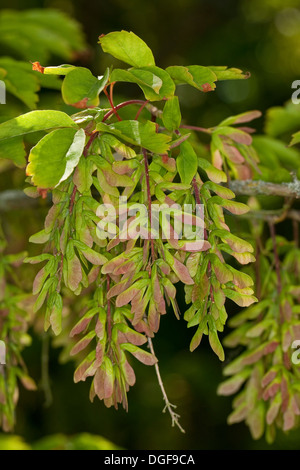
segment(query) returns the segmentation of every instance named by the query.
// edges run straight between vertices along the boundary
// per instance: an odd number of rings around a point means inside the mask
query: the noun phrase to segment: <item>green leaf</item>
[[[208,201],[211,203],[220,205],[227,210],[232,213],[236,215],[240,215],[249,212],[250,208],[245,204],[239,202],[233,201],[229,201],[218,196],[214,196]]]
[[[231,272],[233,276],[233,281],[232,281],[237,287],[242,288],[246,287],[253,286],[253,281],[251,277],[245,273],[239,270],[237,270],[231,266],[230,265],[226,265]]]
[[[0,67],[5,70],[5,75],[3,78],[6,86],[6,90],[22,101],[27,106],[32,109],[36,108],[36,104],[38,100],[38,96],[37,93],[40,88],[38,79],[35,73],[33,72],[30,64],[14,60],[13,58],[0,58]]]
[[[19,116],[15,118],[0,124],[0,141],[39,131],[45,131],[56,128],[72,127],[77,128],[77,126],[71,118],[66,114],[60,111],[52,110],[36,110]]]
[[[93,181],[92,177],[93,169],[93,162],[91,159],[81,158],[78,163],[73,177],[73,181],[77,188],[80,193],[82,193],[89,190],[92,185]]]
[[[273,137],[278,137],[285,134],[290,134],[296,131],[300,128],[300,111],[299,106],[289,102],[286,106],[282,107],[273,107],[268,110],[266,114],[265,132],[269,135]]]
[[[180,127],[181,119],[181,114],[180,109],[179,100],[177,96],[174,96],[168,100],[165,104],[163,111],[162,117],[163,123],[167,130],[173,131]]]
[[[292,139],[290,143],[290,146],[297,144],[300,142],[300,131],[296,132],[294,135],[293,133]]]
[[[209,253],[209,257],[211,260],[212,268],[218,280],[221,284],[225,284],[233,280],[233,275],[229,268],[227,264],[221,262],[221,261],[218,256],[213,253]]]
[[[260,164],[264,166],[278,174],[278,169],[282,170],[282,169],[286,168],[289,170],[294,170],[298,168],[299,158],[299,151],[295,148],[291,148],[287,147],[286,143],[271,137],[265,136],[255,136],[253,139],[253,146],[259,156]]]
[[[144,41],[137,36],[132,32],[123,31],[112,32],[99,38],[99,42],[104,52],[106,52],[118,59],[135,67],[145,67],[155,65],[154,57],[151,50]]]
[[[224,289],[223,291],[225,295],[241,307],[247,307],[258,301],[258,299],[252,295],[245,295],[237,292],[230,289]]]
[[[208,181],[203,184],[203,187],[209,189],[209,190],[214,192],[219,196],[222,198],[229,199],[233,199],[235,196],[234,192],[225,186],[222,186],[212,182],[213,181]]]
[[[16,165],[20,167],[24,167],[26,162],[25,160],[26,152],[24,146],[22,137],[13,138],[5,141],[0,141],[0,158],[7,159],[13,161]]]
[[[44,230],[41,230],[41,231],[33,235],[29,238],[29,242],[38,244],[42,244],[46,243],[49,239],[50,237],[50,233],[48,233]],[[48,258],[43,258],[45,259],[41,259],[38,262],[42,261]],[[25,258],[24,262],[31,262],[26,260]],[[40,256],[39,258],[41,258]],[[30,259],[29,257],[28,259]]]
[[[32,264],[37,264],[44,261],[48,260],[53,259],[53,255],[52,254],[44,253],[42,254],[37,256],[24,258],[26,259],[22,262]],[[42,232],[45,233],[45,231]]]
[[[135,157],[136,157],[136,152],[130,147],[125,145],[112,135],[111,135],[105,134],[107,135],[102,136],[102,141],[109,144],[115,151],[127,159],[131,159]],[[121,164],[126,162],[121,162],[117,161],[119,162],[114,162],[114,164]]]
[[[84,149],[85,143],[85,134],[83,128],[76,132],[76,129],[57,129],[44,137],[31,151],[29,158],[29,164],[27,167],[27,174],[32,177],[33,183],[40,188],[54,188],[60,183],[68,178],[78,163]]]
[[[138,84],[144,93],[147,100],[154,101],[173,96],[175,89],[175,85],[168,73],[164,70],[155,66],[148,66],[150,67],[136,68],[128,70],[118,69],[113,70],[110,79],[111,82],[120,81],[134,83]]]
[[[74,59],[74,53],[84,51],[86,47],[82,31],[80,25],[76,21],[57,9],[39,9],[35,8],[21,11],[9,10],[2,10],[0,16],[0,43],[4,49],[9,48],[12,54],[22,58],[27,61],[32,61],[49,62],[50,54],[68,61]]]
[[[83,243],[77,240],[74,240],[74,246],[76,246],[77,247],[79,251],[81,251],[85,258],[89,261],[94,265],[104,265],[108,261],[106,257],[103,255],[90,248]]]
[[[76,66],[67,64],[63,64],[59,66],[53,66],[45,67],[43,71],[44,74],[47,75],[60,75],[64,76],[66,75],[73,70],[76,69]]]
[[[154,153],[165,154],[168,150],[171,137],[161,133],[157,133],[155,123],[148,121],[145,124],[134,120],[120,121],[110,125],[102,123],[97,124],[97,130],[101,132],[108,132],[134,145],[140,146]]]
[[[205,171],[210,180],[214,182],[215,183],[226,182],[227,178],[226,174],[222,171],[216,168],[209,162],[203,158],[198,158],[198,163],[199,167]]]
[[[242,253],[248,252],[252,253],[254,250],[253,246],[248,242],[232,234],[226,230],[216,229],[218,230],[214,230],[210,233],[212,234],[219,237],[229,245],[231,249],[235,252]]]
[[[219,81],[225,80],[244,79],[249,78],[250,74],[248,73],[243,73],[243,71],[237,68],[229,68],[226,66],[209,66],[210,70],[211,70],[216,74],[218,82]]]
[[[217,80],[217,76],[212,70],[207,67],[195,65],[183,67],[184,66],[172,66],[167,68],[166,70],[170,75],[177,85],[188,84],[196,88],[201,91],[207,92],[213,90],[216,86],[214,82]]]
[[[99,102],[99,94],[105,86],[109,77],[109,70],[107,69],[104,76],[100,80],[94,76],[92,74],[87,68],[78,67],[68,73],[63,81],[62,90],[62,95],[65,103],[78,108],[86,108],[90,106],[98,106]]]
[[[198,159],[196,154],[192,146],[189,142],[185,141],[180,145],[180,152],[178,156],[176,161],[177,167],[181,180],[185,184],[190,184],[193,178],[197,172],[198,163]]]

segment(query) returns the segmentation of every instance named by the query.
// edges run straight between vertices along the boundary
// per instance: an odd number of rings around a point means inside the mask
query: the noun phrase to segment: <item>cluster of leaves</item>
[[[219,386],[218,391],[219,395],[232,395],[239,391],[233,401],[233,411],[228,418],[229,424],[245,421],[249,427],[253,438],[258,439],[265,433],[266,440],[271,443],[275,440],[277,428],[286,432],[299,426],[300,405],[298,360],[293,361],[293,351],[299,339],[300,330],[299,315],[299,255],[297,226],[298,219],[294,219],[294,241],[289,241],[281,236],[276,236],[274,223],[285,220],[287,212],[292,205],[293,199],[283,201],[283,208],[274,211],[275,219],[269,218],[273,211],[261,210],[261,206],[269,207],[265,197],[251,199],[250,206],[263,216],[250,222],[249,226],[255,245],[256,263],[247,271],[255,281],[259,302],[229,320],[228,325],[234,330],[222,340],[225,347],[238,349],[239,354],[224,367],[224,375],[230,377]],[[299,109],[290,103],[283,107],[271,108],[266,115],[265,128],[266,135],[254,136],[253,146],[259,155],[259,163],[252,177],[258,179],[276,183],[291,182],[298,188],[299,164],[299,150],[291,147],[299,142],[299,132],[294,133],[289,145],[290,135],[299,128]],[[271,238],[265,238],[265,222],[269,222]]]
[[[185,316],[189,326],[199,326],[191,344],[192,351],[199,344],[203,333],[208,334],[211,346],[222,361],[225,357],[216,331],[222,331],[227,317],[224,305],[226,297],[243,306],[255,302],[251,279],[225,263],[222,253],[230,254],[243,264],[253,261],[253,246],[231,233],[224,217],[223,209],[235,214],[242,214],[248,211],[247,205],[233,201],[234,193],[221,184],[227,180],[226,173],[198,155],[189,141],[190,134],[180,130],[182,117],[175,86],[187,84],[205,92],[213,90],[218,79],[246,78],[240,70],[223,67],[169,67],[165,70],[156,66],[151,50],[142,40],[132,33],[121,31],[100,37],[102,49],[132,66],[129,70],[107,69],[102,77],[95,77],[86,68],[67,65],[46,68],[36,62],[33,67],[44,75],[63,76],[62,96],[66,104],[83,110],[71,116],[59,111],[33,111],[5,122],[0,127],[0,143],[8,156],[21,166],[24,160],[23,138],[38,131],[47,132],[31,149],[26,170],[30,185],[25,192],[34,198],[52,191],[53,204],[46,218],[43,230],[31,237],[33,243],[46,244],[42,254],[24,260],[29,263],[46,262],[35,278],[33,292],[36,297],[34,310],[44,309],[46,330],[51,327],[56,336],[62,332],[64,287],[78,296],[84,290],[92,289],[92,297],[71,332],[71,338],[80,335],[70,354],[81,357],[74,378],[75,382],[93,376],[90,399],[97,395],[108,406],[120,404],[127,408],[127,391],[135,381],[135,375],[127,357],[129,353],[145,364],[151,365],[157,362],[156,357],[140,347],[158,332],[161,315],[166,314],[168,305],[172,305],[175,315],[179,318],[176,296],[176,282],[185,284],[187,304],[194,302]],[[240,152],[246,156],[254,154],[249,133],[229,126],[257,117],[257,113],[239,116],[213,130],[213,145],[222,144],[222,156]],[[182,239],[176,221],[180,214],[174,210],[172,217],[159,217],[159,237],[154,237],[152,206],[163,203],[168,207],[190,205],[194,211],[189,223],[191,229],[202,226],[203,240]],[[126,198],[130,218],[125,232],[117,222],[107,224],[112,235],[110,240],[99,235],[106,219],[98,210],[99,204],[109,204],[119,211],[119,196]],[[141,88],[146,100],[132,100],[115,106],[113,100],[113,86],[120,81],[135,83]],[[100,108],[100,92],[106,94],[110,108]],[[134,210],[138,202],[149,209],[146,215]],[[121,118],[123,108],[129,108],[130,118]],[[195,213],[196,205],[203,207],[201,217]],[[161,102],[163,109],[158,110],[151,101]]]
[[[43,311],[45,331],[49,329],[69,347],[68,352],[77,362],[74,378],[75,383],[91,377],[90,399],[97,397],[109,406],[128,408],[127,393],[136,380],[130,355],[147,365],[158,365],[151,340],[159,331],[161,315],[165,315],[170,307],[178,319],[177,286],[184,285],[186,308],[184,315],[188,328],[197,327],[189,346],[192,352],[206,334],[212,349],[222,362],[226,357],[218,334],[223,332],[227,321],[226,298],[245,309],[228,323],[235,329],[222,343],[229,347],[243,346],[246,350],[223,370],[231,377],[220,385],[219,393],[229,395],[244,387],[234,401],[234,411],[229,418],[229,423],[245,420],[255,438],[261,437],[265,428],[268,441],[274,440],[276,427],[288,430],[296,426],[299,412],[298,370],[290,360],[291,345],[299,332],[298,312],[300,260],[298,247],[274,235],[264,243],[253,229],[253,236],[231,233],[230,216],[248,217],[249,206],[235,200],[235,193],[227,186],[230,180],[292,181],[298,169],[299,150],[286,146],[281,137],[299,129],[300,116],[289,106],[268,111],[264,135],[252,136],[254,130],[246,124],[261,116],[259,111],[251,111],[227,118],[215,127],[204,129],[184,124],[176,91],[178,86],[189,85],[203,92],[213,91],[218,81],[248,78],[240,70],[226,67],[172,66],[165,69],[158,67],[148,46],[132,32],[121,31],[100,36],[102,50],[129,65],[128,69],[106,69],[102,77],[96,77],[86,68],[65,64],[53,67],[33,62],[34,76],[58,80],[64,103],[74,108],[72,116],[57,110],[35,110],[6,121],[0,125],[0,154],[26,170],[28,187],[24,191],[31,197],[52,195],[52,204],[42,230],[30,238],[31,242],[44,245],[42,253],[24,260],[31,264],[44,263],[33,281],[34,312]],[[136,83],[144,97],[114,104],[114,90],[119,82]],[[65,297],[87,298],[79,318],[72,314],[65,323]],[[212,139],[207,147],[201,146],[193,131],[206,133]],[[253,269],[239,268],[255,262],[254,253],[259,254]],[[192,213],[182,214],[183,207],[192,207]],[[299,134],[295,133],[291,144],[299,143]],[[154,208],[163,204],[164,211],[157,214]],[[259,203],[255,198],[250,205],[256,209]],[[182,216],[188,226],[182,231]],[[147,342],[151,352],[142,348]],[[200,228],[202,236],[194,239]],[[254,295],[254,279],[258,293]],[[20,299],[16,292],[13,302]]]
[[[0,339],[5,346],[5,365],[0,365],[0,424],[4,431],[10,431],[14,428],[15,420],[15,408],[18,401],[19,393],[18,380],[29,390],[36,390],[35,382],[29,377],[26,366],[21,355],[23,348],[31,344],[31,337],[27,332],[33,318],[31,296],[24,292],[15,273],[16,268],[20,266],[26,255],[24,252],[16,255],[5,255],[6,243],[1,229],[0,236]]]
[[[300,401],[299,388],[300,384],[299,367],[292,359],[293,351],[293,342],[299,339],[300,330],[299,311],[299,268],[300,254],[299,249],[294,242],[289,242],[284,238],[278,236],[274,239],[268,239],[263,252],[259,258],[259,274],[262,284],[260,302],[254,306],[249,307],[229,321],[229,325],[235,330],[224,339],[224,345],[231,348],[239,345],[243,346],[243,352],[224,368],[224,374],[231,377],[221,384],[218,391],[222,395],[231,395],[242,389],[233,401],[234,410],[228,419],[229,423],[239,422],[245,420],[249,426],[254,439],[260,438],[265,431],[268,442],[274,442],[277,427],[286,431],[295,427],[298,423]],[[277,254],[280,259],[280,270],[276,272],[273,267],[277,262]],[[274,252],[274,242],[276,246]]]

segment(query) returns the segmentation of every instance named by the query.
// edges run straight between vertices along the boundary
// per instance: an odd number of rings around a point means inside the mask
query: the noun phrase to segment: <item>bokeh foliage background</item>
[[[116,30],[132,30],[150,46],[159,66],[199,64],[204,65],[226,65],[240,68],[251,73],[250,80],[221,82],[214,93],[203,94],[185,86],[180,97],[186,122],[201,126],[211,126],[228,116],[252,109],[264,111],[271,106],[281,105],[291,97],[291,83],[300,77],[300,0],[294,0],[169,0],[99,0],[91,2],[84,0],[1,0],[1,9],[29,10],[33,8],[58,9],[76,19],[80,23],[88,45],[86,52],[75,58],[76,64],[89,67],[95,75],[101,75],[112,58],[103,54],[97,45],[98,35]],[[35,442],[48,435],[60,433],[68,435],[87,433],[101,435],[126,449],[256,449],[279,448],[300,449],[298,430],[286,436],[279,434],[274,445],[268,446],[264,440],[253,442],[244,423],[228,427],[225,421],[231,409],[231,400],[216,395],[216,388],[222,377],[222,366],[203,341],[197,352],[189,353],[188,346],[191,335],[183,320],[179,322],[171,315],[162,318],[162,327],[155,341],[156,351],[170,400],[177,405],[186,434],[182,434],[170,426],[169,416],[162,413],[163,403],[153,369],[136,364],[137,384],[129,394],[129,413],[106,409],[102,403],[91,404],[88,399],[89,383],[73,384],[73,363],[59,364],[59,348],[51,350],[50,371],[53,402],[46,408],[44,393],[22,391],[19,405],[15,433],[29,442]],[[13,251],[26,249],[25,241],[33,233],[39,230],[44,212],[40,211],[20,210],[5,214],[4,225]],[[25,351],[24,356],[34,378],[40,382],[42,345],[38,338],[34,337],[33,345]],[[11,176],[1,175],[1,190],[16,187],[22,187],[24,175],[16,170]],[[41,95],[40,107],[47,107],[52,100],[57,100],[56,93]],[[38,55],[38,50],[32,49],[28,54],[27,61],[46,60]],[[62,60],[53,54],[42,65],[58,65]],[[135,86],[129,86],[126,93],[135,93]],[[8,55],[10,51],[0,50],[0,56]],[[262,130],[263,120],[258,120],[258,130]],[[120,98],[123,92],[121,85],[118,90]],[[228,358],[234,353],[227,351]],[[18,58],[15,50],[13,57]]]

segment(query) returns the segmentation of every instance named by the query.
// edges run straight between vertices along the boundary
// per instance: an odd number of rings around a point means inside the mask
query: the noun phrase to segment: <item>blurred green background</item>
[[[122,29],[131,30],[144,39],[153,51],[158,66],[199,64],[204,65],[226,65],[240,68],[251,73],[251,79],[219,83],[214,93],[203,94],[187,86],[181,92],[182,110],[188,123],[201,126],[212,126],[227,116],[252,109],[259,109],[264,112],[270,106],[281,105],[292,96],[291,83],[300,78],[300,0],[149,0],[116,0],[88,2],[84,0],[1,0],[1,9],[28,10],[32,8],[59,9],[79,21],[89,46],[86,53],[77,58],[76,63],[90,68],[94,74],[102,75],[105,67],[111,64],[111,57],[102,53],[97,41],[100,34]],[[59,365],[59,348],[50,352],[50,372],[53,401],[49,407],[45,407],[45,398],[42,392],[29,392],[22,390],[17,412],[17,425],[14,433],[31,444],[47,436],[60,433],[72,436],[82,433],[101,435],[124,449],[300,449],[299,432],[292,432],[287,436],[280,434],[273,446],[268,446],[263,439],[254,443],[245,424],[227,426],[226,419],[231,410],[231,398],[217,397],[216,389],[222,378],[222,366],[207,346],[205,338],[197,352],[189,353],[188,346],[193,332],[187,330],[184,320],[178,321],[171,315],[162,318],[162,327],[154,342],[163,378],[171,402],[176,403],[186,434],[181,434],[176,427],[172,429],[169,416],[162,413],[163,403],[154,370],[136,363],[137,385],[129,392],[129,413],[107,409],[98,401],[91,405],[88,398],[89,383],[73,384],[73,363]],[[39,230],[40,214],[23,211],[6,218],[5,225],[17,249],[23,249],[22,242],[27,234],[17,235],[8,223],[16,217],[29,234]],[[39,384],[41,373],[41,341],[35,337],[31,348],[25,350],[24,357],[34,378]],[[23,180],[19,172],[13,176],[13,183],[16,187]],[[52,55],[50,63],[57,66],[62,60]],[[1,189],[10,187],[11,181],[6,179],[5,183],[1,180]],[[7,446],[7,440],[0,439],[0,448]],[[31,56],[28,60],[39,60],[39,57]],[[227,351],[228,358],[237,353]],[[137,89],[129,87],[128,91],[134,93]],[[235,314],[233,306],[228,314]],[[9,54],[4,49],[0,55]],[[257,125],[262,127],[263,119]]]

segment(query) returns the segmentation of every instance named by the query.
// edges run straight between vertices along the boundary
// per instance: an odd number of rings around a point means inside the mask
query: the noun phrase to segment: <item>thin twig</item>
[[[99,133],[100,132],[94,131],[90,137],[90,138],[85,147],[83,152],[83,156],[87,158],[88,152],[91,146],[95,139],[96,138],[98,137]]]
[[[142,111],[149,102],[148,100],[144,102],[138,111],[135,117],[135,120],[139,120],[138,119]]]
[[[135,100],[129,100],[121,103],[115,106],[114,109],[109,110],[104,116],[102,120],[102,122],[104,122],[110,117],[114,114],[115,110],[117,111],[122,108],[128,106],[136,104],[141,104],[141,105],[145,104],[146,109],[152,114],[152,117],[161,117],[162,113],[163,112],[151,104],[144,100],[141,100],[137,99]]]
[[[107,112],[104,116],[102,120],[103,123],[113,115],[115,111],[117,111],[122,108],[130,105],[139,104],[143,104],[146,102],[143,100],[129,100],[119,104],[114,107],[114,110],[112,109]]]
[[[116,116],[119,121],[121,121],[122,120],[117,111],[116,107],[114,106],[113,99],[113,91],[114,81],[110,86],[110,93],[108,93],[106,88],[105,86],[104,90],[103,90],[111,106],[112,110],[112,111]]]
[[[174,427],[175,425],[179,428],[182,433],[185,433],[185,431],[182,427],[179,422],[180,415],[174,412],[174,409],[176,409],[176,405],[171,404],[169,400],[166,392],[164,386],[161,376],[159,368],[158,363],[154,363],[156,364],[154,365],[159,385],[165,402],[165,406],[163,410],[164,413],[167,409],[171,417],[172,421],[172,426]],[[151,352],[155,357],[155,353],[152,340],[149,336],[148,339],[148,344]]]

